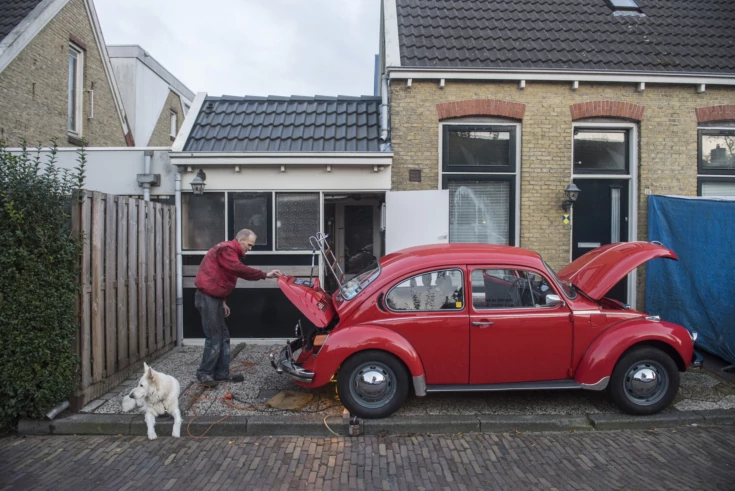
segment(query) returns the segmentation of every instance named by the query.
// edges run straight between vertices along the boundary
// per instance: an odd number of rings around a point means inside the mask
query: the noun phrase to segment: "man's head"
[[[236,239],[240,246],[244,255],[255,245],[257,236],[249,229],[241,229],[236,235]]]

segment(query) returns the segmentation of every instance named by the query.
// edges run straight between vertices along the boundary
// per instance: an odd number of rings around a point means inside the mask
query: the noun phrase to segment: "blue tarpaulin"
[[[659,241],[678,255],[679,261],[656,259],[648,262],[646,277],[646,311],[653,315],[660,315],[662,319],[679,324],[698,333],[696,346],[716,355],[735,365],[735,200],[676,197],[651,195],[648,201],[648,241]]]

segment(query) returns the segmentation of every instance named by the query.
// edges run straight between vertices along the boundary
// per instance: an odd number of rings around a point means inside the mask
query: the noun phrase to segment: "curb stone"
[[[674,411],[650,416],[634,416],[623,414],[593,414],[588,416],[594,428],[599,430],[622,429],[645,429],[659,427],[672,427],[692,424],[705,425],[705,418],[701,413],[705,412],[687,411],[673,412]]]
[[[380,420],[361,420],[361,435],[395,435],[411,433],[448,434],[477,432],[498,433],[517,431],[523,432],[640,429],[671,427],[694,424],[701,425],[735,425],[735,410],[708,410],[704,411],[674,411],[651,416],[630,416],[622,414],[594,414],[574,416],[560,415],[503,415],[397,416]],[[221,416],[203,416],[195,419],[191,416],[184,416],[181,431],[182,437],[188,437],[187,424],[193,437],[199,437],[207,431],[206,436],[335,436],[325,427],[323,415],[296,415],[287,417],[255,416],[231,416],[219,422]],[[19,422],[17,430],[19,434],[36,435],[146,435],[147,429],[143,414],[76,414],[52,421],[23,419]],[[331,430],[341,436],[349,435],[349,425],[340,416],[333,416],[326,419]],[[174,419],[163,417],[156,420],[156,433],[160,436],[171,436]]]
[[[593,429],[587,416],[583,415],[577,416],[555,415],[543,414],[545,415],[482,415],[478,417],[480,424],[480,432],[486,432],[497,433],[513,431],[524,431],[528,432],[545,431],[589,431]]]

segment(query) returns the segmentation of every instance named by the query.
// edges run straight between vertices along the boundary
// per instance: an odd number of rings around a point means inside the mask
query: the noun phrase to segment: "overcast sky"
[[[355,95],[373,95],[374,57],[378,52],[380,0],[94,0],[106,44],[138,44],[190,89],[195,92],[204,91],[211,95]]]

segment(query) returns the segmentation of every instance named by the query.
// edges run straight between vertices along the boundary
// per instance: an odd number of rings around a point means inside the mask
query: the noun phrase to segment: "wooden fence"
[[[140,370],[143,361],[148,361],[169,350],[175,345],[176,335],[175,207],[138,199],[87,191],[84,197],[74,204],[72,224],[74,232],[82,235],[84,241],[80,280],[83,286],[77,305],[80,327],[76,341],[76,351],[80,359],[81,383],[72,400],[72,409],[77,410],[117,385],[134,370]]]

